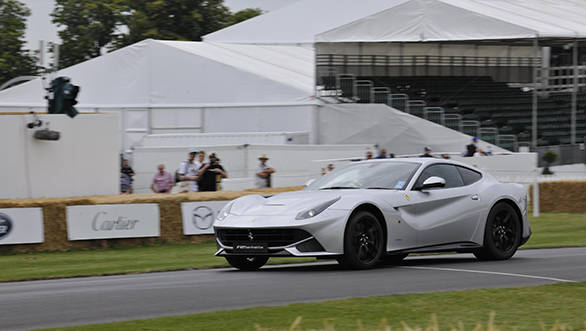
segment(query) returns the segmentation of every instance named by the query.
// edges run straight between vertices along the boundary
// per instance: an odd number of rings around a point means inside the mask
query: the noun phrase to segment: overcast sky
[[[31,15],[27,21],[27,26],[26,39],[27,43],[26,48],[33,50],[38,49],[40,40],[58,42],[57,29],[55,25],[51,22],[50,14],[54,7],[54,0],[19,0],[27,6],[31,11]],[[224,2],[233,12],[247,8],[260,8],[266,11],[270,11],[294,2],[299,0],[224,0]]]

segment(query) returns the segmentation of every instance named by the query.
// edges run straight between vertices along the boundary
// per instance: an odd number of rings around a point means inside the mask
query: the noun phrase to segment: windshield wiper
[[[318,189],[320,190],[328,190],[345,189],[359,189],[359,187],[353,187],[337,186],[334,186],[330,187],[326,187]]]
[[[385,187],[369,187],[366,189],[372,189],[387,190],[393,190],[393,188]]]

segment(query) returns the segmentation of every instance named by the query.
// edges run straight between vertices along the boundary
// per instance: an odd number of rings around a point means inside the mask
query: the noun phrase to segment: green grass
[[[56,278],[107,275],[161,271],[213,268],[229,266],[224,258],[213,256],[216,250],[215,242],[191,244],[163,244],[155,246],[146,246],[80,251],[44,253],[20,254],[0,256],[0,281],[9,281]],[[286,263],[315,261],[315,258],[271,258],[270,263]]]
[[[0,256],[0,281],[9,281],[39,279],[105,275],[173,270],[210,268],[228,266],[224,259],[212,256],[216,249],[214,243],[186,244],[162,244],[154,246],[146,246],[52,253],[18,254]],[[540,218],[532,219],[533,236],[523,248],[566,247],[571,246],[586,246],[586,214],[544,213]],[[272,258],[269,263],[285,263],[307,261],[313,261],[313,259]]]
[[[566,328],[562,330],[586,330],[586,282],[502,289],[490,289],[384,296],[380,297],[359,298],[271,307],[265,307],[197,314],[181,316],[55,329],[53,330],[82,330],[87,331],[116,330],[257,330],[261,328],[280,330],[288,330],[299,316],[301,319],[296,330],[318,329],[335,330],[375,330],[383,324],[395,330],[403,330],[401,320],[412,328],[418,327],[425,328],[430,324],[431,316],[435,314],[440,330],[484,330],[488,330],[487,326],[491,312],[495,312],[494,325],[501,330],[542,330],[541,321],[545,326],[545,330],[553,330],[556,320]],[[480,322],[482,329],[474,329]]]
[[[542,213],[540,217],[536,218],[530,218],[530,221],[533,233],[531,238],[522,248],[542,248],[563,247],[586,246],[586,214],[558,213]]]

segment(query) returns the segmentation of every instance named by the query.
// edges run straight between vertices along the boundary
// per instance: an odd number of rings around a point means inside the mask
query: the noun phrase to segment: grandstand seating
[[[507,83],[494,81],[490,76],[420,76],[398,77],[364,76],[358,77],[348,74],[338,75],[337,87],[346,102],[371,103],[386,103],[395,108],[483,139],[507,149],[516,150],[519,143],[529,145],[531,140],[532,110],[533,92],[511,87]],[[569,93],[552,95],[538,98],[538,145],[557,145],[570,143],[570,129],[571,97]],[[586,135],[586,93],[579,93],[576,127],[576,141],[583,142]]]

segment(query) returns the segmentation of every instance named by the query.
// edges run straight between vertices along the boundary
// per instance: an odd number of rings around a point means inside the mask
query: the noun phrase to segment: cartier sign
[[[71,206],[67,207],[67,222],[68,236],[69,240],[107,239],[120,238],[155,237],[160,236],[159,213],[159,209],[157,204],[123,204],[119,205],[99,205]]]

